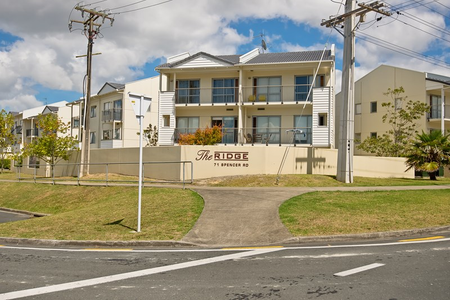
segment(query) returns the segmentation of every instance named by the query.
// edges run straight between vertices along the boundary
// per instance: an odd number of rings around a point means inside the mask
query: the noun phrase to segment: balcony
[[[26,137],[37,137],[39,132],[39,129],[37,128],[33,129],[26,129]]]
[[[241,133],[243,143],[246,144],[255,146],[256,145],[266,146],[273,145],[301,145],[310,146],[312,143],[312,127],[298,128],[264,127],[252,127],[248,128],[244,128],[240,133],[238,128],[222,128],[222,140],[221,144],[239,144],[239,136]],[[175,143],[178,143],[179,136],[180,134],[195,133],[196,129],[180,128],[175,129]]]
[[[102,120],[103,122],[107,122],[122,121],[122,109],[110,109],[102,112]]]
[[[243,105],[274,104],[297,104],[312,103],[315,96],[321,93],[326,97],[330,98],[331,87],[314,88],[309,92],[309,85],[271,85],[269,86],[258,86],[242,87]],[[176,89],[175,94],[175,103],[177,106],[224,105],[237,105],[239,102],[239,89],[234,87],[227,88],[190,88]]]
[[[442,116],[441,111],[442,113],[442,106],[440,105],[432,105],[428,114],[428,119],[431,120],[441,120]],[[444,105],[444,119],[450,119],[450,105]]]

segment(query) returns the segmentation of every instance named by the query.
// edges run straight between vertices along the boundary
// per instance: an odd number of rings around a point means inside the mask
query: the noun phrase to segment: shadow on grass
[[[103,225],[109,226],[114,225],[118,225],[133,231],[136,231],[136,229],[122,224],[121,223],[124,219],[125,218],[118,220],[108,223],[107,223]]]

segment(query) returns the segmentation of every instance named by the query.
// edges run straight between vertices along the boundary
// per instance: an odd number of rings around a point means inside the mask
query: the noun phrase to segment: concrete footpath
[[[416,186],[400,187],[338,187],[308,188],[304,187],[294,188],[226,188],[194,187],[190,188],[202,196],[205,202],[205,207],[199,219],[193,228],[181,241],[206,246],[238,246],[269,245],[279,243],[295,243],[305,241],[340,239],[350,239],[352,236],[317,237],[309,238],[294,238],[279,219],[278,208],[283,202],[297,195],[315,191],[363,191],[386,190],[400,190],[449,189],[450,198],[450,186]],[[355,238],[372,238],[389,236],[388,232],[353,236]],[[390,233],[391,235],[416,234],[426,230],[420,229],[410,231]]]

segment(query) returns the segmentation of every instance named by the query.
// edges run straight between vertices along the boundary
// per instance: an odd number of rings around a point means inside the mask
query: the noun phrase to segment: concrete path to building
[[[269,245],[283,242],[293,237],[279,219],[278,208],[285,201],[295,196],[314,191],[362,191],[385,190],[411,190],[434,189],[450,189],[450,186],[410,186],[406,187],[357,187],[295,188],[222,188],[200,187],[190,187],[202,196],[205,202],[205,207],[199,219],[193,228],[181,241],[184,242],[213,247],[222,246],[242,246]]]

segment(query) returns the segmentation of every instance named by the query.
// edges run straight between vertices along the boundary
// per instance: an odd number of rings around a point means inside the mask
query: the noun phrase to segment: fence
[[[74,182],[78,185],[87,184],[88,182],[97,183],[104,183],[107,187],[110,183],[133,184],[139,184],[139,162],[128,162],[126,163],[92,163],[88,164],[89,173],[80,178],[81,168],[87,164],[74,163],[56,164],[52,167],[51,165],[39,164],[16,166],[17,180],[31,180],[35,182],[45,182],[55,184],[59,182],[63,184]],[[143,184],[170,183],[182,184],[184,189],[186,183],[193,184],[193,165],[192,161],[181,161],[175,162],[143,162]]]

